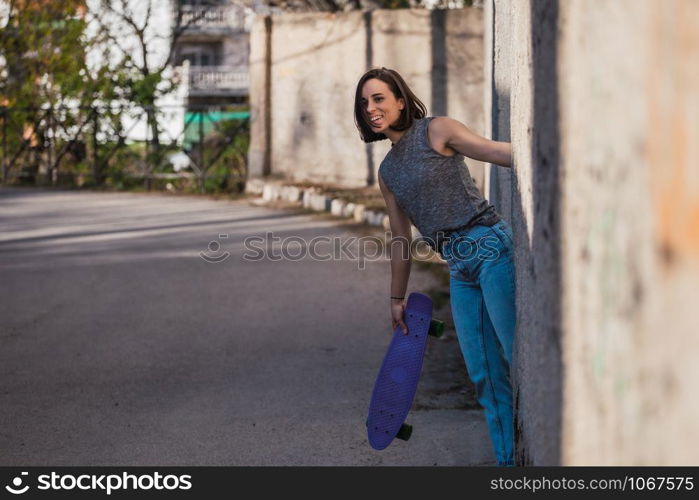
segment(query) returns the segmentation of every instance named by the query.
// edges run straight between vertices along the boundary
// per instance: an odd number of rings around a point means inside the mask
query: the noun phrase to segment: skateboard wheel
[[[403,423],[400,428],[395,437],[402,440],[407,441],[410,437],[412,433],[412,425]]]
[[[438,338],[442,336],[444,331],[444,322],[437,320],[432,319],[430,325],[429,331],[428,333],[430,336]]]

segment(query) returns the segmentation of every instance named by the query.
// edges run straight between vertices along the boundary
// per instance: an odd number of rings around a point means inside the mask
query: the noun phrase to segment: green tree
[[[99,4],[93,9],[92,18],[100,27],[95,43],[102,48],[104,59],[109,61],[114,81],[113,87],[118,94],[113,97],[142,110],[145,114],[150,136],[148,151],[147,174],[164,161],[164,151],[162,147],[156,104],[162,97],[174,91],[179,83],[171,74],[171,62],[177,40],[190,25],[197,22],[205,11],[184,21],[184,2],[167,0],[99,0]],[[146,174],[146,189],[150,189],[150,179]],[[211,5],[217,4],[212,0]]]
[[[89,42],[85,35],[87,25],[85,0],[17,0],[5,3],[5,18],[0,30],[0,103],[3,107],[3,125],[5,136],[3,143],[3,181],[7,182],[9,166],[27,149],[33,149],[35,158],[48,165],[49,178],[54,181],[61,158],[68,151],[67,138],[89,125],[92,104],[101,99],[110,87],[104,69],[89,70],[87,60]],[[37,170],[38,161],[29,166]]]

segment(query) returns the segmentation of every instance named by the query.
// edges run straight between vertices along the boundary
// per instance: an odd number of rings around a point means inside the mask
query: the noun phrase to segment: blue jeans
[[[515,302],[515,275],[513,237],[511,228],[506,221],[502,220],[492,226],[477,225],[467,229],[450,232],[441,250],[442,255],[449,265],[450,277],[451,307],[457,335],[469,375],[476,388],[478,401],[483,407],[498,465],[514,465],[513,414],[512,391],[510,372],[516,319]]]

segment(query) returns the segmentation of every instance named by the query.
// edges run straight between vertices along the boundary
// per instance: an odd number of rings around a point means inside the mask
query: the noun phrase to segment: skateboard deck
[[[410,293],[404,313],[404,320],[408,328],[408,334],[404,334],[398,325],[394,331],[393,336],[384,358],[375,383],[369,408],[367,427],[369,443],[375,450],[383,450],[397,437],[408,440],[412,427],[403,424],[411,407],[416,391],[422,366],[428,335],[440,336],[444,324],[432,320],[433,301],[427,296],[419,293]]]

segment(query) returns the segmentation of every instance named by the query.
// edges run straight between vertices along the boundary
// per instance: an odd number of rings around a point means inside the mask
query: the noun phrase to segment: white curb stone
[[[390,230],[390,222],[389,217],[388,215],[384,215],[382,220],[382,224],[385,230]]]
[[[360,222],[358,223],[364,222],[365,214],[365,210],[366,212],[365,206],[361,204],[357,204],[355,208],[353,215],[355,222]]]
[[[345,205],[342,215],[345,217],[353,217],[355,209],[356,209],[356,204],[350,202]]]
[[[310,209],[311,207],[311,202],[313,193],[314,195],[314,190],[311,188],[303,190],[302,200],[302,204],[303,208]]]
[[[320,193],[313,193],[311,201],[311,206],[312,210],[322,212],[326,210],[326,206],[327,200],[326,196]]]
[[[287,200],[292,202],[296,202],[300,201],[302,196],[302,192],[301,189],[295,186],[288,186],[287,189],[287,194],[286,198]]]
[[[263,200],[268,201],[272,201],[273,192],[272,187],[271,185],[267,184],[263,187],[262,198]]]
[[[369,225],[376,226],[383,226],[383,219],[384,215],[383,212],[376,211],[370,210],[366,212],[366,221]]]
[[[245,193],[256,194],[261,195],[266,184],[263,180],[259,179],[248,179],[245,184]]]
[[[345,205],[346,207],[346,202],[340,199],[334,199],[331,203],[331,210],[330,210],[332,215],[340,217],[343,216]]]

